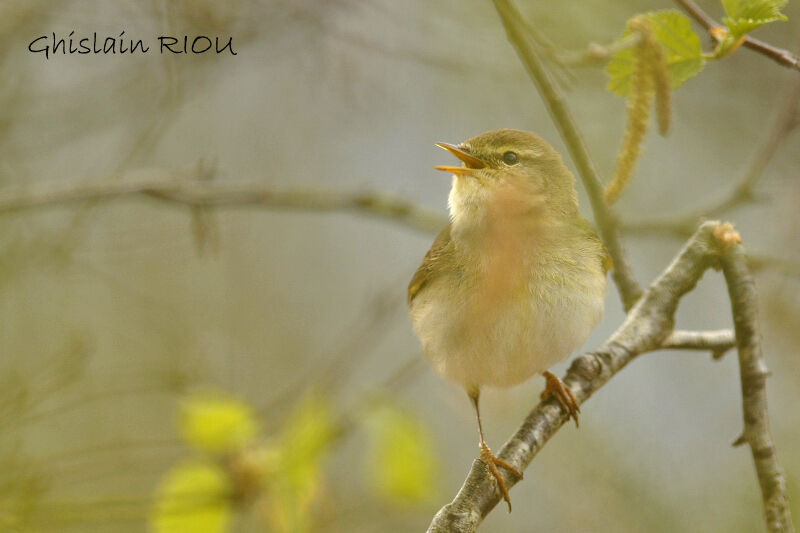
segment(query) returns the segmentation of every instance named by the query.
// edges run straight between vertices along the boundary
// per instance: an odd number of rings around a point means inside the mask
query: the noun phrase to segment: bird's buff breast
[[[593,256],[570,261],[568,272],[561,264],[531,263],[514,260],[500,251],[499,256],[483,258],[472,263],[474,268],[437,279],[418,296],[411,310],[411,317],[414,328],[422,342],[425,355],[440,375],[468,389],[478,388],[484,385],[506,387],[518,384],[565,358],[582,345],[601,318],[605,291],[605,275],[598,261]]]

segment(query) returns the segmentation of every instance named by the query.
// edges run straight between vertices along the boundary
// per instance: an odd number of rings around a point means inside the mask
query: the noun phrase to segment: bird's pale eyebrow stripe
[[[532,149],[527,147],[522,149],[515,147],[511,146],[507,146],[498,152],[501,154],[505,154],[508,150],[517,153],[521,157],[526,157],[530,158],[535,159],[542,157],[545,153],[544,151]]]

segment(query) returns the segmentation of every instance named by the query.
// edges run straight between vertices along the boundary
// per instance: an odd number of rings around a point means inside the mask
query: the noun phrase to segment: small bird
[[[579,407],[570,390],[548,368],[581,347],[602,317],[609,261],[606,249],[588,222],[579,215],[574,178],[554,149],[540,137],[527,131],[503,129],[485,132],[458,145],[436,143],[459,159],[464,165],[433,167],[454,175],[448,202],[451,223],[439,233],[407,287],[411,321],[425,354],[437,373],[463,387],[473,404],[477,418],[481,460],[487,465],[511,511],[509,493],[498,466],[521,478],[519,470],[493,454],[484,440],[478,400],[483,386],[511,387],[540,372],[547,382],[542,397],[553,395],[578,424]]]

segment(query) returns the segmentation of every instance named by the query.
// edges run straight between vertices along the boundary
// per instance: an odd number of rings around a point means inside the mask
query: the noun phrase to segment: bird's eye
[[[505,163],[509,165],[513,165],[517,163],[519,160],[518,156],[515,152],[511,151],[508,151],[503,154],[502,158]]]

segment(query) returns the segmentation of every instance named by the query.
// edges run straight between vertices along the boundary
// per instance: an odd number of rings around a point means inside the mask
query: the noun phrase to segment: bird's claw
[[[546,380],[546,386],[541,395],[542,401],[549,396],[554,396],[567,413],[569,417],[573,418],[578,428],[578,416],[580,409],[576,400],[570,389],[553,373],[547,371],[542,373],[543,376]]]
[[[487,466],[491,475],[496,481],[503,497],[508,506],[508,512],[511,513],[511,503],[508,488],[503,477],[497,467],[499,466],[509,471],[519,479],[523,478],[521,472],[515,467],[506,461],[495,456],[483,441],[480,445],[481,449],[480,458]]]

